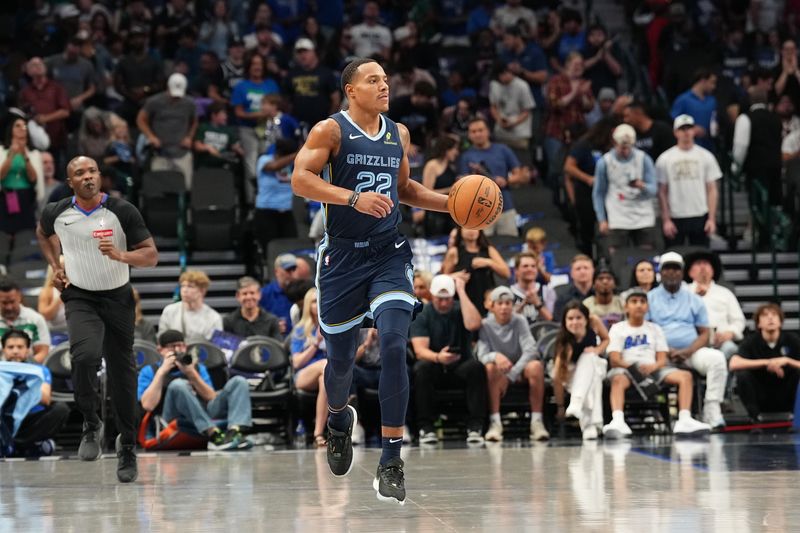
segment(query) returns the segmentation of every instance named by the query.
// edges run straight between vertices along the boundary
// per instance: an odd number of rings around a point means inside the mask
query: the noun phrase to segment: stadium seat
[[[221,390],[225,385],[228,379],[228,368],[226,356],[222,350],[214,344],[209,342],[196,342],[187,346],[187,353],[191,355],[194,360],[205,365],[210,375],[215,390]]]
[[[194,171],[190,204],[191,214],[192,239],[194,250],[223,250],[232,248],[232,241],[235,235],[239,217],[238,210],[238,197],[233,173],[227,169],[209,168],[200,168]]]
[[[178,220],[184,216],[180,203],[185,201],[186,188],[184,175],[178,171],[150,171],[143,174],[140,195],[140,207],[145,221],[152,234],[164,237],[178,237]]]
[[[148,341],[138,339],[134,341],[133,350],[135,363],[138,371],[148,365],[158,365],[161,361],[161,356],[156,345]]]

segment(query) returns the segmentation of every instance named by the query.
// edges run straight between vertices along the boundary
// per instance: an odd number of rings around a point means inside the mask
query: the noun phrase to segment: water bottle
[[[306,430],[303,419],[299,420],[294,433],[294,449],[301,449],[306,448]]]

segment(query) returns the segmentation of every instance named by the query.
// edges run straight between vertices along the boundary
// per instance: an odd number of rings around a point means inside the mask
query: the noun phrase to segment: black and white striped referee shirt
[[[131,249],[151,236],[139,211],[129,202],[103,194],[102,202],[91,211],[85,211],[76,204],[74,196],[49,204],[44,208],[40,222],[42,230],[48,237],[56,234],[60,240],[65,261],[65,270],[70,283],[85,290],[109,290],[119,288],[130,281],[130,267],[126,264],[112,260],[102,254],[98,247],[100,238],[111,238],[115,247],[123,251]]]

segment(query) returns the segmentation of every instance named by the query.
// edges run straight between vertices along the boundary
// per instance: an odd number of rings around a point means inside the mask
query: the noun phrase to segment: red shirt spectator
[[[67,139],[67,128],[66,121],[70,113],[70,104],[68,96],[63,86],[47,77],[47,69],[41,58],[35,56],[26,64],[26,72],[31,79],[31,83],[26,86],[20,93],[19,105],[32,115],[35,121],[44,127],[49,135],[52,148],[65,148]]]
[[[556,75],[549,81],[547,90],[548,104],[548,116],[545,126],[545,135],[563,141],[564,132],[571,126],[575,124],[581,124],[585,122],[584,114],[592,109],[594,105],[594,98],[591,88],[591,82],[582,78],[584,69],[583,60],[579,52],[569,53],[563,74]]]

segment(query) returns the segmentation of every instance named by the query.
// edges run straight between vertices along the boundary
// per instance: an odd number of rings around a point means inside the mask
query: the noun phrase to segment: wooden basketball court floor
[[[297,531],[430,532],[468,531],[583,532],[725,532],[800,531],[800,435],[747,435],[713,435],[705,441],[683,441],[654,437],[619,443],[567,441],[533,444],[518,441],[472,448],[459,444],[404,448],[408,497],[405,507],[378,502],[371,485],[380,450],[357,448],[354,469],[347,478],[334,479],[327,469],[324,450],[277,450],[262,446],[241,453],[141,454],[139,481],[127,486],[116,482],[114,457],[108,454],[95,463],[83,463],[73,457],[0,462],[0,532],[148,532],[152,531],[241,533]]]

